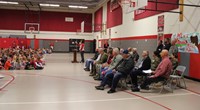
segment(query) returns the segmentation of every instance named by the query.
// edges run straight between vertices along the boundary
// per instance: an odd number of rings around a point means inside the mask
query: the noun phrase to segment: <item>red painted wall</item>
[[[123,21],[122,16],[123,18],[122,13],[122,8],[120,7],[117,8],[111,12],[110,7],[110,0],[107,4],[107,28],[109,28],[123,24],[122,23],[122,19]]]
[[[1,8],[0,12],[0,16],[1,14],[0,19],[0,29],[9,30],[24,30],[25,16],[25,11],[21,11],[15,10],[17,11],[9,10],[2,10]]]
[[[91,24],[92,22],[92,14],[74,13],[56,12],[44,12],[44,11],[40,13],[40,31],[56,31],[71,32],[75,32],[78,30],[76,29],[81,29],[81,22],[84,21],[87,23]],[[27,13],[27,11],[11,10],[5,10],[1,9],[0,12],[1,17],[0,18],[0,29],[7,30],[24,30],[24,25],[25,21],[30,22],[36,22],[37,20],[37,15],[35,14],[29,14],[34,12],[31,12]],[[65,22],[65,17],[72,17],[74,18],[74,22]],[[92,25],[85,27],[85,31],[90,32],[92,31]]]
[[[102,30],[102,26],[101,23],[102,25],[103,13],[103,8],[102,7],[95,12],[94,21],[95,25],[94,26],[94,31],[97,32]]]
[[[196,79],[200,79],[200,68],[199,70],[200,66],[200,62],[199,64],[200,60],[200,54],[190,54],[190,63],[189,76]]]
[[[136,13],[134,13],[134,20],[137,20],[145,18],[158,14],[162,13],[161,12],[151,11],[146,11],[140,14],[136,15]],[[163,10],[167,11],[171,10],[179,8],[178,7],[178,5],[163,4],[157,4],[157,10]],[[148,6],[146,6],[146,9],[151,9],[155,10],[156,8],[156,3],[150,2],[148,2]],[[176,3],[179,1],[177,0],[157,0],[160,2]]]

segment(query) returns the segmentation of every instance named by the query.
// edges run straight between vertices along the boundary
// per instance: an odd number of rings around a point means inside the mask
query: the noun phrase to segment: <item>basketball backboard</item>
[[[123,9],[123,13],[127,14],[132,12],[141,8],[143,8],[148,5],[148,0],[119,0],[119,2],[118,2],[122,8]]]
[[[24,28],[24,33],[31,34],[39,34],[39,23],[25,23]]]

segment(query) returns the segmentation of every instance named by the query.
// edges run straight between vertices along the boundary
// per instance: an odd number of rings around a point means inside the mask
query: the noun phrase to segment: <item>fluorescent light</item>
[[[70,8],[75,8],[86,9],[89,7],[85,6],[80,6],[72,5],[67,6]]]
[[[55,4],[40,4],[40,6],[48,6],[55,7],[59,7],[61,5]]]
[[[1,4],[20,4],[17,2],[10,2],[4,1],[0,1]]]

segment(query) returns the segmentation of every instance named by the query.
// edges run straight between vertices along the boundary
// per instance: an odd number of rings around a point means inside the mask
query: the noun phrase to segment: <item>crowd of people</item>
[[[101,81],[99,85],[94,87],[98,90],[104,90],[104,88],[108,86],[111,89],[107,93],[112,93],[116,92],[116,89],[121,78],[127,78],[127,76],[129,76],[131,80],[130,81],[132,85],[131,90],[134,92],[138,92],[142,90],[150,90],[149,85],[154,82],[157,82],[162,81],[168,79],[173,69],[175,69],[178,65],[178,58],[177,60],[178,54],[178,48],[175,46],[176,40],[174,40],[170,43],[171,42],[167,39],[165,43],[163,44],[161,40],[157,48],[153,53],[153,55],[150,59],[149,53],[150,55],[149,51],[144,50],[142,53],[141,58],[137,51],[137,48],[132,48],[130,47],[126,49],[118,48],[113,48],[109,47],[105,48],[98,48],[95,53],[94,57],[86,60],[84,70],[90,72],[90,76],[93,76],[94,80],[98,80]],[[138,83],[138,76],[144,76],[145,78],[139,85]],[[150,72],[148,71],[151,70]]]
[[[45,63],[44,54],[49,53],[51,53],[49,49],[39,49],[35,50],[30,48],[29,49],[25,49],[17,47],[15,48],[10,48],[0,49],[0,70],[42,70],[44,67]]]

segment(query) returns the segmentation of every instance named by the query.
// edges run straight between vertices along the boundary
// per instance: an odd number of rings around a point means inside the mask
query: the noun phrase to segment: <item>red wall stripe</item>
[[[123,20],[122,13],[122,8],[120,7],[117,8],[111,12],[110,5],[110,0],[107,4],[107,28],[110,28],[116,26],[121,25]]]

